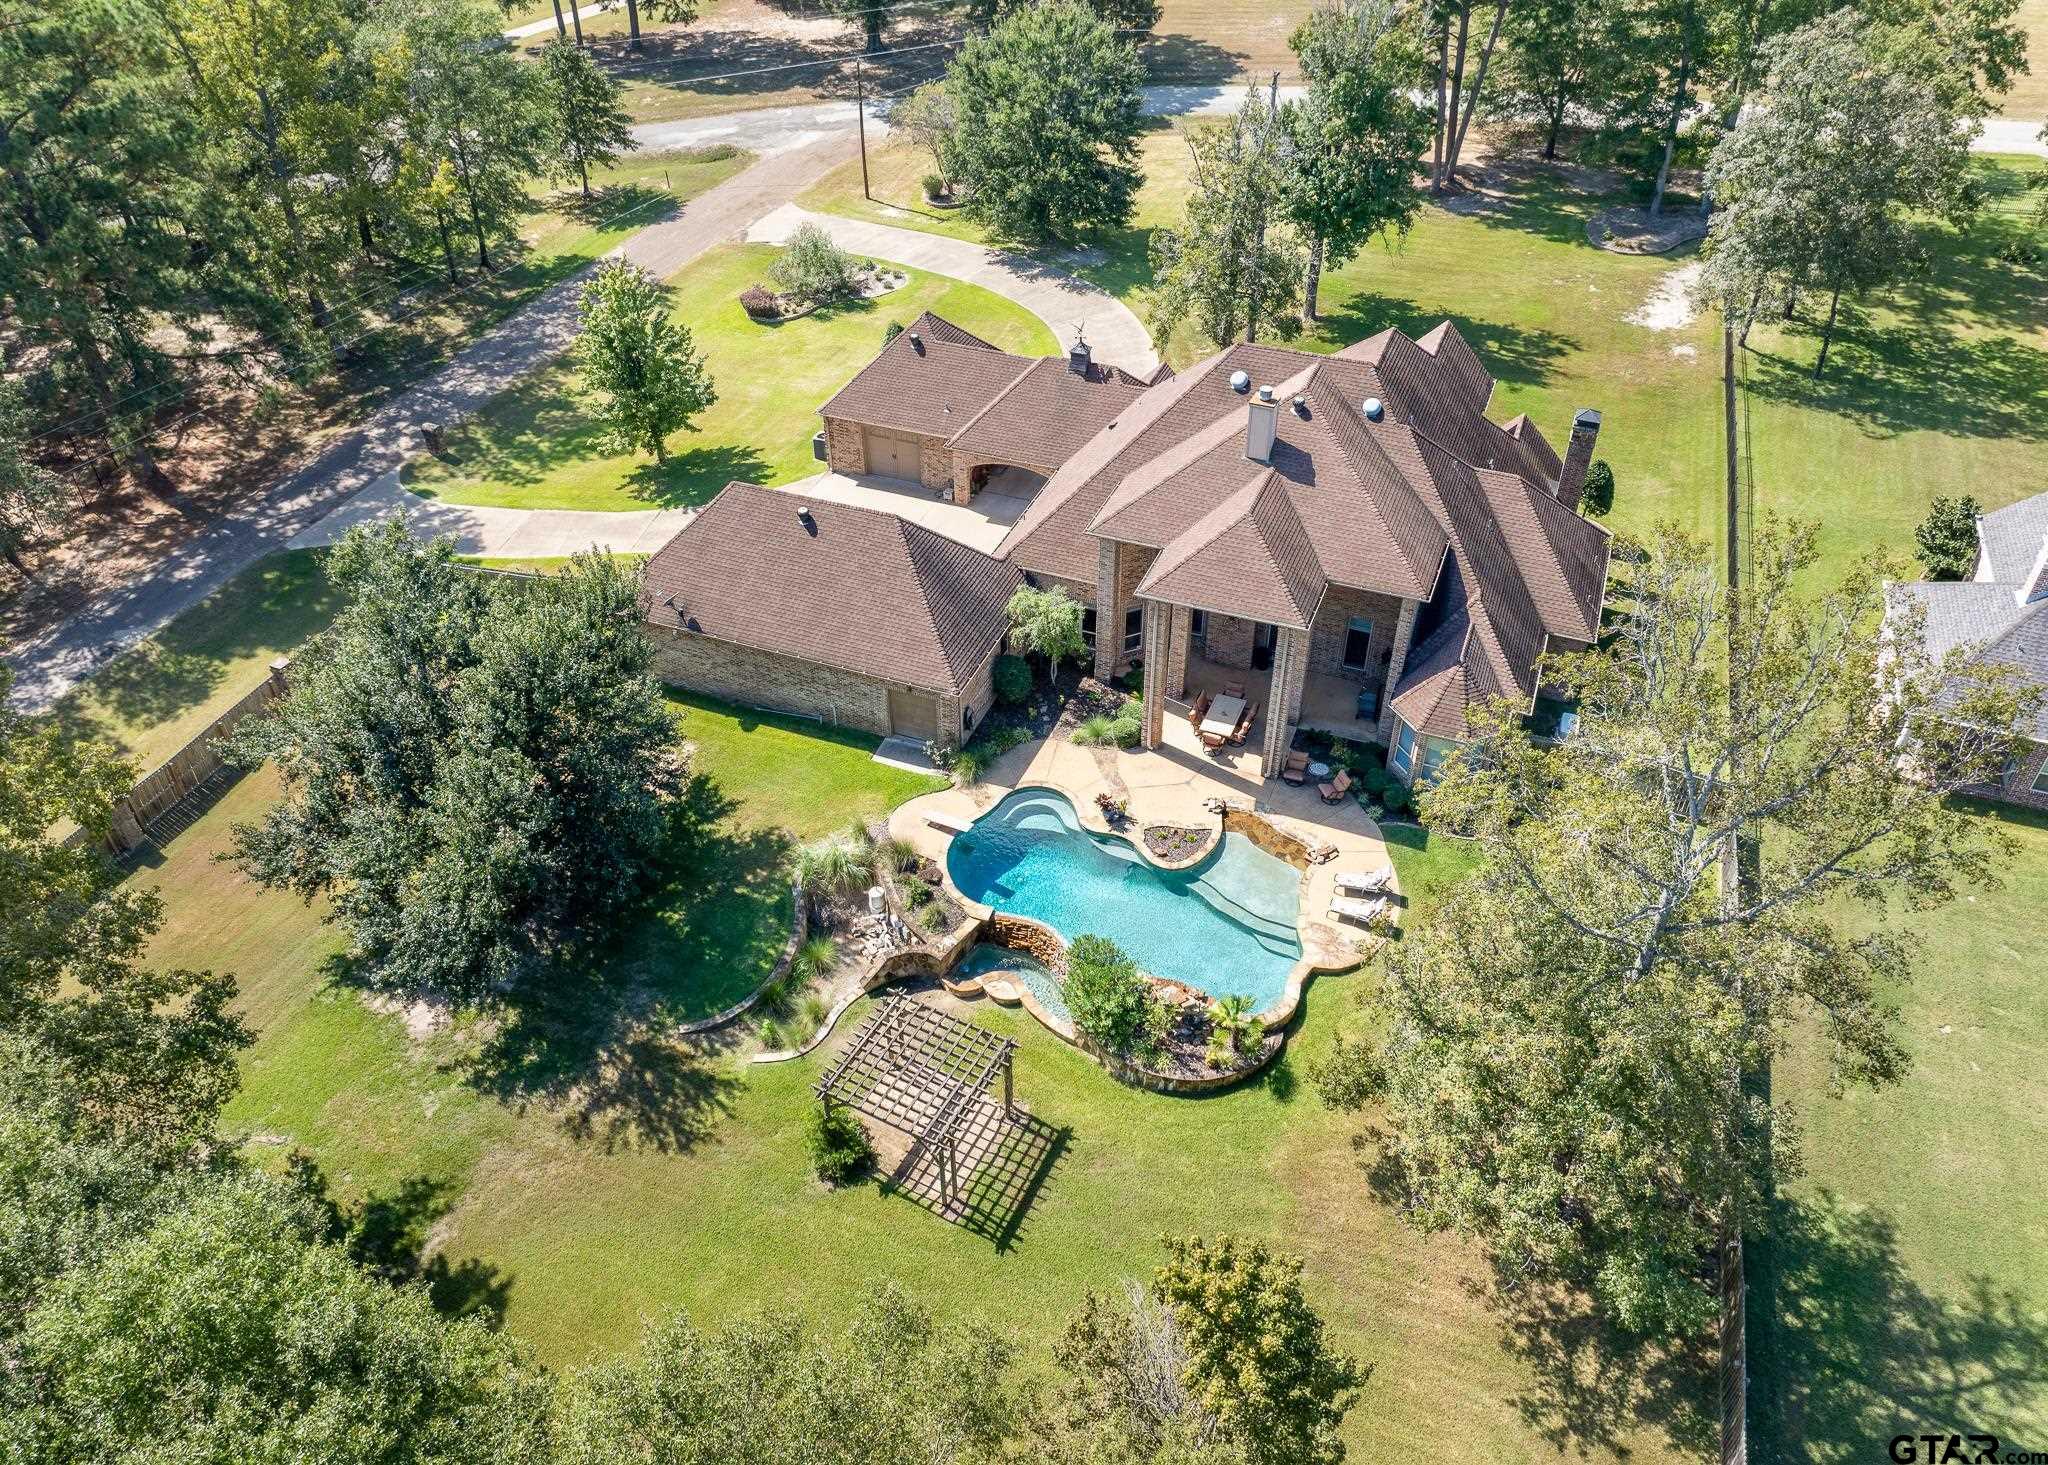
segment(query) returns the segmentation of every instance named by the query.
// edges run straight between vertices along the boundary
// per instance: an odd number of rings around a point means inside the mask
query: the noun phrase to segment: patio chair
[[[1348,770],[1339,768],[1330,781],[1319,784],[1319,795],[1325,804],[1335,804],[1341,802],[1348,792],[1352,782]]]
[[[1279,777],[1285,782],[1299,787],[1307,782],[1307,768],[1309,760],[1307,753],[1299,751],[1292,751],[1286,757]]]
[[[1219,749],[1225,746],[1227,741],[1226,735],[1205,731],[1198,731],[1198,738],[1204,747],[1213,750]]]
[[[1241,698],[1245,696],[1245,687],[1243,683],[1238,681],[1232,681],[1225,684],[1224,695]]]
[[[1386,891],[1393,877],[1393,868],[1387,864],[1369,872],[1346,871],[1335,874],[1335,885],[1340,894],[1356,897],[1374,896]]]
[[[1353,899],[1339,896],[1332,899],[1328,912],[1333,918],[1352,921],[1362,925],[1370,924],[1387,908],[1388,902],[1385,898],[1366,900]]]
[[[1234,745],[1241,745],[1245,743],[1249,731],[1259,712],[1260,704],[1254,703],[1249,705],[1234,729],[1229,741]]]
[[[1207,712],[1212,702],[1211,694],[1204,690],[1190,706],[1188,717],[1191,726],[1199,727]]]

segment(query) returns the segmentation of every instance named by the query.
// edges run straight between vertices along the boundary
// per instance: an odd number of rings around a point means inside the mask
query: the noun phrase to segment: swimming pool
[[[950,843],[947,871],[963,895],[1000,911],[1036,918],[1069,940],[1084,933],[1112,938],[1145,971],[1217,995],[1246,994],[1260,1011],[1279,1000],[1289,971],[1302,955],[1296,931],[1300,877],[1296,870],[1237,833],[1226,834],[1217,852],[1191,870],[1160,871],[1124,840],[1096,837],[1083,829],[1069,800],[1051,789],[1024,789],[1013,792]]]

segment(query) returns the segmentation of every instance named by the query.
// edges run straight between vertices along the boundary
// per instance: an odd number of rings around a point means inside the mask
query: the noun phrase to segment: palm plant
[[[1232,1051],[1242,1051],[1242,1040],[1248,1029],[1256,1025],[1249,1019],[1253,1001],[1248,995],[1234,994],[1217,998],[1208,1008],[1208,1016],[1218,1032],[1227,1036]]]

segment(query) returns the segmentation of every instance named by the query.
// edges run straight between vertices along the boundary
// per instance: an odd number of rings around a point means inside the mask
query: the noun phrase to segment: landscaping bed
[[[1214,831],[1192,827],[1172,825],[1152,825],[1145,828],[1143,836],[1147,851],[1162,863],[1179,865],[1190,862],[1206,851],[1214,838]]]

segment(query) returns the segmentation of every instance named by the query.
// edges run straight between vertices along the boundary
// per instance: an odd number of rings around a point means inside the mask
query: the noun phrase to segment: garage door
[[[917,481],[920,476],[920,449],[918,440],[868,429],[865,440],[867,469],[870,474]]]
[[[932,694],[913,690],[892,688],[888,695],[889,708],[892,731],[897,734],[927,739],[935,737],[938,711],[938,699]]]

